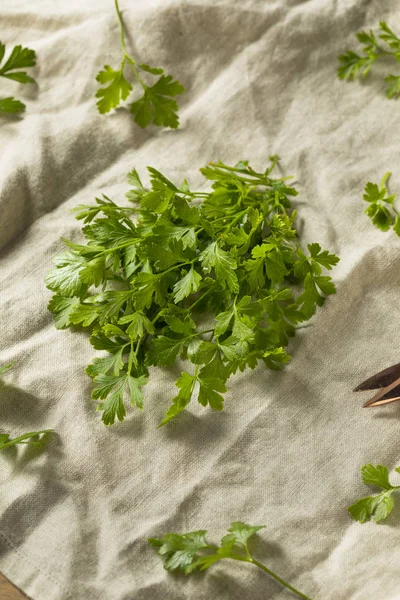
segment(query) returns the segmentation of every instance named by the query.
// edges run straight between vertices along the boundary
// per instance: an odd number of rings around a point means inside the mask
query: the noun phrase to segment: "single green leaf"
[[[164,568],[170,571],[179,570],[188,575],[195,567],[195,563],[198,557],[198,552],[202,549],[207,548],[208,544],[206,540],[207,530],[201,530],[180,535],[175,533],[166,534],[163,538],[148,538],[149,542],[164,559]]]
[[[105,65],[103,70],[98,73],[95,79],[102,85],[108,84],[107,86],[98,89],[95,96],[99,99],[97,103],[98,111],[102,114],[109,112],[119,106],[121,102],[127,99],[133,89],[131,84],[126,80],[123,74],[123,68],[117,71],[108,65]]]
[[[238,543],[246,546],[249,539],[259,531],[266,526],[253,526],[239,521],[237,522],[233,522],[228,529],[229,533],[222,538],[221,543],[223,545],[228,544],[231,542]]]
[[[114,424],[115,420],[123,421],[126,415],[126,411],[124,403],[124,391],[129,396],[131,404],[143,409],[143,395],[141,389],[147,382],[147,378],[143,375],[136,378],[126,373],[119,375],[106,375],[101,373],[93,378],[96,386],[93,390],[92,395],[93,399],[101,401],[98,406],[98,410],[103,411],[102,418],[104,425],[110,425]]]
[[[176,303],[180,302],[191,294],[195,292],[199,289],[202,279],[201,275],[194,270],[193,265],[185,276],[175,284],[173,289],[174,293],[174,300]]]
[[[9,113],[19,113],[24,111],[26,107],[25,104],[20,101],[15,99],[11,97],[0,99],[0,112]]]
[[[201,405],[205,406],[209,405],[213,410],[219,411],[223,409],[224,403],[224,397],[218,392],[226,392],[227,390],[225,383],[221,380],[216,378],[199,378],[199,385],[200,383],[198,401]]]
[[[131,104],[130,110],[134,117],[136,123],[140,126],[144,128],[151,123],[153,123],[158,126],[177,128],[179,124],[179,119],[177,114],[178,108],[178,104],[174,98],[178,95],[182,94],[185,90],[183,86],[169,75],[168,76],[162,75],[159,79],[153,86],[145,88],[143,96],[138,100]]]
[[[172,404],[166,413],[164,418],[161,422],[159,426],[160,427],[166,424],[183,411],[190,402],[193,392],[196,379],[195,377],[185,372],[182,372],[176,383],[179,390],[179,394],[172,399]]]
[[[146,362],[149,365],[165,365],[165,366],[173,364],[182,351],[187,342],[186,342],[185,338],[173,339],[162,335],[153,339],[152,346],[148,352]]]
[[[362,477],[365,484],[372,484],[385,489],[391,489],[392,487],[389,482],[389,472],[386,466],[379,465],[375,466],[371,464],[367,464],[362,467],[361,470]]]
[[[228,253],[223,250],[218,246],[217,242],[212,242],[200,255],[200,260],[206,273],[209,273],[213,267],[214,268],[217,281],[226,286],[230,290],[235,293],[238,293],[239,287],[237,276],[234,270],[237,268],[237,264],[234,258]]]

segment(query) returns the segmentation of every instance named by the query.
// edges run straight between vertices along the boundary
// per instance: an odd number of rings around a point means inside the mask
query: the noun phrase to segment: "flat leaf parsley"
[[[396,234],[400,236],[400,216],[393,203],[397,196],[389,194],[386,183],[391,174],[389,171],[383,178],[380,187],[375,183],[368,182],[365,187],[363,198],[369,204],[365,212],[371,219],[373,224],[382,231],[387,231],[392,228]]]
[[[164,75],[164,69],[152,67],[146,64],[140,64],[127,52],[124,27],[121,14],[117,0],[115,0],[115,6],[120,26],[120,37],[123,56],[119,68],[115,69],[108,65],[104,66],[103,70],[98,73],[96,80],[102,85],[96,93],[98,110],[102,114],[107,113],[118,106],[129,97],[133,89],[132,83],[125,76],[125,67],[128,66],[136,82],[144,94],[130,104],[130,111],[138,125],[143,128],[152,123],[158,126],[177,128],[179,124],[179,119],[177,114],[178,108],[176,97],[185,91],[184,87],[170,75]],[[159,77],[153,85],[148,85],[143,79],[140,72]]]
[[[164,561],[164,568],[169,571],[180,571],[187,575],[197,570],[204,571],[221,560],[228,559],[249,563],[258,567],[291,592],[306,600],[311,600],[310,598],[296,589],[257,560],[252,557],[249,547],[249,542],[254,535],[265,526],[248,525],[242,522],[232,522],[227,534],[222,538],[219,546],[209,544],[206,539],[207,531],[201,530],[183,534],[169,533],[160,538],[148,538],[149,542]]]
[[[394,487],[389,481],[389,474],[387,466],[367,464],[362,467],[361,471],[363,482],[367,485],[373,485],[382,489],[381,493],[362,498],[349,507],[348,510],[352,518],[362,523],[372,520],[376,522],[380,522],[388,517],[394,506],[393,492],[400,490],[400,485]],[[395,471],[400,474],[400,467],[396,467]]]
[[[280,369],[290,358],[285,349],[298,324],[308,320],[335,288],[331,278],[322,273],[336,265],[339,259],[315,243],[309,244],[307,253],[299,246],[290,199],[298,192],[284,180],[270,177],[278,157],[272,157],[272,164],[260,174],[243,161],[232,168],[218,161],[200,170],[212,184],[212,191],[193,192],[186,180],[178,187],[153,167],[149,167],[150,188],[144,186],[135,169],[128,174],[128,181],[133,188],[126,194],[133,206],[119,206],[104,195],[94,206],[77,206],[77,218],[84,221],[83,232],[88,244],[82,245],[64,240],[69,250],[54,258],[55,266],[46,277],[47,286],[56,293],[49,304],[58,328],[80,325],[92,331],[91,342],[95,349],[105,351],[108,355],[96,358],[86,369],[96,385],[93,393],[107,425],[125,417],[124,394],[140,409],[143,405],[143,388],[148,378],[150,366],[169,366],[180,358],[192,363],[194,369],[182,372],[176,383],[177,392],[162,422],[166,423],[183,411],[194,397],[203,405],[219,411],[223,408],[226,383],[230,375],[263,362],[269,369]]]
[[[349,50],[339,56],[340,65],[337,70],[339,78],[345,80],[351,80],[360,75],[364,78],[366,77],[377,60],[387,56],[391,56],[400,63],[400,39],[388,26],[385,21],[380,21],[380,33],[377,37],[386,43],[387,47],[382,47],[372,30],[368,32],[362,31],[356,34],[358,41],[364,45],[361,55],[351,50]],[[387,84],[386,94],[388,98],[396,98],[400,93],[400,76],[390,74],[384,78]]]

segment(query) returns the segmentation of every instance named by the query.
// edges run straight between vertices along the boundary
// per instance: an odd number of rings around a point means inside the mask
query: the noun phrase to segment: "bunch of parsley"
[[[326,295],[335,293],[335,287],[329,276],[321,274],[325,268],[329,270],[340,260],[315,243],[308,245],[308,252],[303,251],[298,241],[290,199],[298,192],[284,180],[270,177],[278,157],[271,157],[272,164],[260,174],[243,161],[232,167],[219,162],[200,169],[205,178],[213,182],[211,191],[193,192],[185,181],[178,187],[154,168],[149,167],[151,188],[145,187],[134,169],[127,176],[132,188],[126,195],[134,206],[119,206],[104,195],[94,206],[77,206],[77,218],[84,221],[83,232],[88,244],[82,245],[64,240],[70,250],[54,258],[55,266],[47,275],[46,284],[55,293],[48,307],[54,313],[56,327],[82,326],[92,331],[91,342],[95,349],[106,351],[108,356],[95,358],[85,371],[94,379],[93,399],[98,400],[106,426],[125,418],[124,391],[128,393],[132,405],[143,408],[143,387],[147,382],[150,366],[170,366],[180,357],[194,366],[183,372],[176,382],[178,391],[161,424],[165,424],[185,409],[194,396],[201,405],[220,411],[223,407],[227,380],[230,375],[261,363],[271,369],[280,369],[290,358],[285,349],[298,324],[308,320],[323,303]]]
[[[355,35],[359,42],[364,45],[361,55],[351,50],[349,50],[339,56],[340,65],[337,70],[339,78],[345,80],[351,80],[360,74],[364,78],[366,77],[377,60],[386,57],[391,57],[400,63],[400,39],[389,27],[385,21],[380,21],[380,33],[377,37],[388,45],[386,47],[382,47],[379,42],[373,31],[361,31]],[[396,98],[400,93],[400,76],[390,74],[384,78],[388,86],[386,90],[386,94],[388,98]]]

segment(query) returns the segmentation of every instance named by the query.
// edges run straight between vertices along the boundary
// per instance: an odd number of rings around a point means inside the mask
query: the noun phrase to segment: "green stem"
[[[289,590],[304,600],[312,600],[310,597],[305,595],[285,581],[276,574],[254,558],[251,558],[250,562],[268,574],[274,579]]]
[[[116,10],[119,22],[120,28],[120,41],[123,52],[123,59],[121,65],[121,73],[127,61],[130,65],[135,77],[144,89],[148,89],[146,85],[140,76],[135,66],[136,62],[134,58],[129,54],[126,47],[125,38],[125,29],[123,24],[122,15],[119,7],[118,0],[114,0]]]
[[[124,55],[124,57],[127,57],[133,60],[131,56],[128,54],[125,42],[125,32],[122,17],[122,15],[119,7],[118,0],[114,0],[116,10],[120,28],[120,39],[121,45]]]
[[[185,263],[183,263],[177,264],[172,266],[166,270],[159,273],[154,274],[161,277],[162,276],[163,276],[169,272],[174,270],[185,266],[191,265],[197,260],[197,256],[196,258],[192,260]]]
[[[227,225],[224,229],[225,232],[225,230],[229,231],[246,213],[247,215],[248,210],[247,207],[246,209],[238,213],[235,218],[231,221],[231,223]]]
[[[188,312],[191,311],[192,311],[193,307],[206,297],[210,292],[211,294],[212,288],[210,288],[202,295],[192,304],[191,305],[187,310]]]
[[[134,242],[131,241],[127,242],[118,246],[105,249],[98,252],[100,254],[102,254],[112,252],[116,250],[122,249],[128,246],[133,245],[133,243]],[[140,241],[141,240],[138,240],[138,244]]]

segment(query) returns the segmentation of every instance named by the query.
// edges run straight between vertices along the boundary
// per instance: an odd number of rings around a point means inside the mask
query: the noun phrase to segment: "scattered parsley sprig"
[[[12,439],[10,438],[9,434],[0,433],[0,450],[1,450],[20,444],[28,444],[33,447],[43,447],[47,441],[49,434],[51,434],[53,430],[40,430],[42,431],[32,432],[26,433],[22,435]]]
[[[54,430],[41,430],[41,431],[25,433],[15,438],[11,439],[8,433],[0,433],[0,450],[1,450],[20,444],[30,444],[31,446],[42,447],[47,440],[48,436]],[[0,367],[0,377],[13,366],[14,363],[10,363]],[[0,378],[0,386],[3,382]]]
[[[35,83],[35,80],[24,71],[17,70],[24,68],[36,66],[36,58],[35,51],[28,48],[24,48],[20,45],[14,47],[10,55],[3,65],[1,64],[5,55],[6,46],[0,41],[0,77],[2,77],[16,81],[23,84],[28,83]],[[0,112],[9,113],[18,113],[24,111],[26,107],[24,103],[11,97],[0,99]]]
[[[134,169],[128,174],[128,181],[132,187],[127,196],[134,206],[119,206],[104,195],[95,205],[77,207],[77,218],[84,221],[83,231],[88,243],[83,245],[63,240],[70,250],[54,258],[55,266],[46,277],[47,286],[56,293],[48,306],[54,314],[56,327],[82,326],[92,330],[91,342],[95,349],[106,351],[108,356],[95,359],[85,370],[94,380],[93,398],[98,401],[106,426],[125,418],[124,392],[129,396],[132,405],[143,408],[143,387],[148,380],[149,366],[171,366],[178,358],[187,359],[194,366],[181,374],[176,383],[178,391],[161,425],[165,424],[182,412],[193,398],[217,411],[223,408],[227,380],[232,373],[255,367],[259,361],[271,369],[280,369],[290,358],[285,349],[298,324],[308,320],[329,294],[336,293],[331,277],[321,274],[336,265],[339,259],[315,243],[309,244],[307,254],[300,246],[294,226],[295,213],[289,199],[298,193],[283,180],[270,177],[278,157],[271,157],[273,163],[263,172],[257,173],[244,160],[232,168],[220,162],[210,164],[200,171],[212,184],[212,191],[192,192],[186,180],[178,187],[153,167],[149,167],[151,187],[145,187]]]
[[[227,534],[222,538],[220,546],[209,544],[206,539],[207,530],[201,530],[184,534],[169,533],[160,538],[149,538],[148,541],[162,558],[164,562],[164,568],[169,571],[181,571],[187,575],[198,569],[202,571],[207,569],[220,560],[227,559],[250,563],[261,569],[286,588],[302,599],[311,600],[310,598],[296,589],[254,558],[251,554],[248,543],[250,539],[265,526],[253,526],[240,522],[232,522]]]
[[[386,43],[390,50],[381,46],[372,30],[368,32],[362,31],[356,34],[356,36],[360,43],[364,45],[361,55],[353,51],[349,50],[339,56],[340,65],[338,68],[338,75],[340,79],[347,80],[355,79],[356,76],[360,74],[363,78],[367,76],[374,63],[379,59],[386,56],[391,56],[400,62],[400,40],[388,26],[384,21],[381,21],[379,39]],[[387,98],[392,98],[397,97],[400,93],[400,76],[390,75],[384,78],[388,85],[386,92]]]
[[[391,174],[389,171],[383,177],[380,188],[376,183],[368,182],[365,187],[365,191],[363,199],[370,204],[364,212],[371,218],[374,225],[382,231],[388,231],[391,227],[396,234],[400,236],[400,216],[394,205],[395,195],[389,195],[386,183]]]
[[[178,105],[175,98],[185,91],[184,87],[170,75],[165,75],[163,68],[155,68],[145,64],[138,64],[134,58],[127,51],[125,40],[125,32],[122,17],[117,0],[115,0],[115,6],[120,26],[120,38],[123,55],[119,69],[114,69],[106,64],[103,70],[98,73],[96,79],[102,86],[95,95],[98,99],[97,106],[100,113],[104,114],[118,107],[122,101],[126,100],[132,92],[133,86],[124,75],[125,67],[128,66],[133,75],[136,82],[143,91],[143,95],[130,105],[130,111],[138,125],[144,128],[152,122],[156,125],[177,128],[179,124],[178,112]],[[140,74],[140,70],[154,76],[161,75],[152,86],[147,85]]]
[[[362,467],[361,471],[363,482],[367,485],[374,485],[383,489],[380,493],[370,496],[362,498],[348,508],[348,510],[353,519],[357,520],[362,524],[372,519],[375,523],[386,519],[394,507],[393,492],[400,489],[400,485],[394,487],[389,481],[389,474],[387,466],[367,464]],[[400,467],[396,467],[395,471],[400,474]]]

